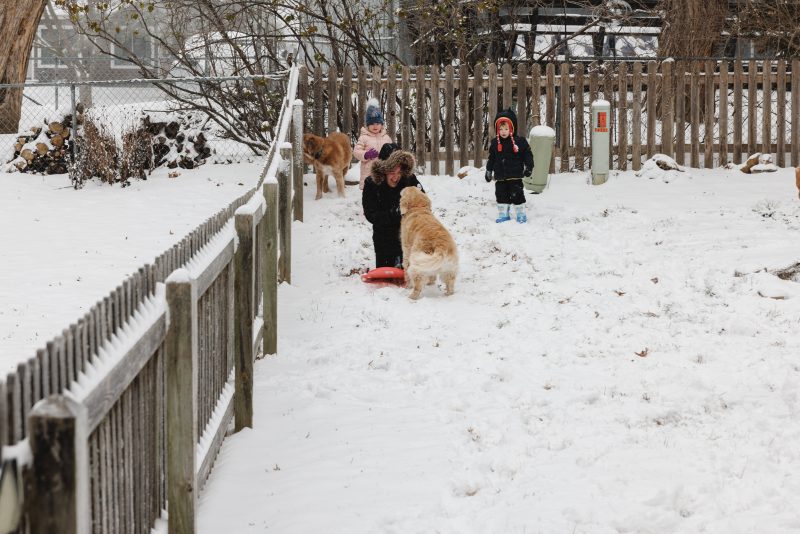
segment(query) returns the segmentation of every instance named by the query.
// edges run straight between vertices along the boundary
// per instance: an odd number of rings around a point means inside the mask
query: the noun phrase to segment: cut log
[[[34,154],[32,150],[28,149],[25,149],[20,152],[20,156],[30,163],[34,158]]]
[[[58,148],[62,147],[64,143],[64,139],[62,135],[56,134],[51,138],[51,142],[53,146]]]
[[[62,133],[64,129],[64,125],[60,122],[51,122],[48,126],[49,129],[51,133],[56,134],[60,134]]]

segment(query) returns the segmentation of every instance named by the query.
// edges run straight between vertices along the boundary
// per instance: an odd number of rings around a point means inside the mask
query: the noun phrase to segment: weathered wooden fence
[[[302,176],[293,180],[303,129],[292,117],[302,117],[302,102],[295,100],[299,70],[291,70],[278,129],[258,186],[206,221],[151,264],[145,265],[64,332],[0,383],[0,442],[6,450],[25,448],[32,454],[21,476],[16,469],[26,455],[4,454],[3,477],[23,477],[26,489],[19,495],[19,485],[4,485],[2,499],[16,499],[22,512],[17,531],[37,533],[148,533],[169,505],[169,532],[194,533],[197,498],[227,432],[253,425],[252,367],[255,355],[277,353],[277,283],[291,277],[291,214],[302,217]],[[0,522],[11,525],[16,518],[4,517]]]
[[[442,71],[430,67],[353,69],[302,72],[299,91],[304,101],[309,102],[307,129],[318,134],[339,130],[350,134],[355,140],[364,121],[366,99],[375,96],[381,101],[389,134],[435,174],[452,174],[457,167],[472,164],[481,167],[487,157],[488,137],[494,135],[492,122],[497,110],[513,106],[519,118],[519,131],[526,132],[534,125],[545,124],[557,130],[555,157],[550,170],[584,170],[590,166],[589,104],[600,97],[612,103],[611,126],[613,167],[638,170],[643,160],[657,153],[667,154],[688,165],[709,168],[731,162],[740,163],[745,155],[757,152],[772,153],[778,166],[800,164],[800,90],[791,91],[800,85],[800,61],[670,61],[629,63],[579,64],[530,64],[447,67]]]

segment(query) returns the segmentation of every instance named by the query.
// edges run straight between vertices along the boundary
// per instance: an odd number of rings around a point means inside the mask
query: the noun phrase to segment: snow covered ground
[[[589,187],[584,173],[554,175],[545,194],[529,197],[529,224],[494,224],[493,188],[476,172],[464,178],[421,177],[436,210],[460,247],[461,274],[452,298],[429,286],[420,301],[409,301],[405,288],[365,286],[353,272],[373,262],[370,228],[361,214],[357,190],[348,186],[348,198],[313,201],[307,189],[306,222],[294,224],[293,280],[279,289],[279,355],[256,363],[255,426],[227,439],[201,499],[199,523],[202,532],[359,533],[457,532],[462,533],[784,533],[800,531],[800,335],[800,277],[784,281],[770,272],[799,262],[800,207],[791,169],[767,175],[744,175],[737,171],[652,172],[653,179],[615,172],[607,185]]]
[[[168,178],[169,169],[158,169],[145,181],[131,180],[131,187],[110,186],[94,180],[78,191],[73,190],[66,175],[42,176],[16,173],[0,175],[0,251],[0,371],[3,376],[20,362],[34,356],[36,350],[82,316],[96,302],[104,297],[129,275],[177,242],[205,220],[257,183],[261,163],[229,165],[208,165],[192,170],[178,169],[178,178]]]

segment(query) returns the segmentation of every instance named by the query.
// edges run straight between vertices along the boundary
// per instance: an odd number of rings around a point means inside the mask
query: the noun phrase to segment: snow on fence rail
[[[0,512],[0,532],[63,533],[149,532],[168,511],[170,533],[194,533],[197,499],[226,433],[252,425],[252,368],[255,355],[277,353],[277,283],[291,276],[289,257],[279,258],[279,250],[291,251],[290,234],[283,226],[291,224],[292,198],[302,203],[302,180],[292,180],[293,157],[302,133],[301,125],[291,123],[297,104],[291,84],[280,115],[288,119],[273,144],[259,185],[220,211],[151,263],[142,267],[48,345],[0,383],[0,443],[3,447],[3,469],[0,494],[4,512]],[[280,146],[291,140],[295,146],[277,156]],[[296,68],[289,80],[298,80]]]
[[[347,65],[340,74],[333,66],[325,74],[319,66],[311,73],[300,70],[299,98],[309,105],[308,130],[318,134],[339,130],[355,137],[364,123],[365,101],[374,95],[382,102],[388,133],[435,174],[453,174],[457,164],[482,166],[487,156],[489,139],[494,135],[492,122],[497,110],[513,106],[518,115],[520,132],[526,132],[534,125],[545,124],[557,130],[555,157],[550,171],[586,170],[591,162],[589,115],[591,102],[601,97],[613,104],[609,124],[612,137],[611,154],[614,168],[639,170],[643,159],[659,152],[675,157],[679,163],[708,168],[730,162],[741,163],[744,156],[758,151],[775,155],[777,165],[800,165],[800,90],[791,90],[800,86],[800,60],[755,61],[666,60],[659,62],[606,62],[602,64],[530,64],[447,67],[443,70],[424,66],[353,69]]]

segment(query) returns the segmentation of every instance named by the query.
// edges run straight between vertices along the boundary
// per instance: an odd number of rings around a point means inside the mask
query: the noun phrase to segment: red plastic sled
[[[405,278],[403,269],[388,267],[383,267],[379,268],[373,269],[361,275],[361,280],[368,283],[373,282],[388,282],[403,283]]]

